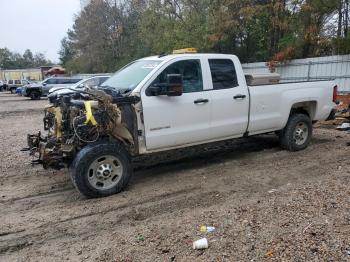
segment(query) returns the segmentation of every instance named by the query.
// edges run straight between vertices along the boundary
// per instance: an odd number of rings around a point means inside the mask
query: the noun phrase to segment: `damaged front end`
[[[41,164],[45,168],[50,168],[59,169],[70,166],[76,155],[80,150],[88,144],[92,143],[105,139],[121,141],[132,156],[137,153],[137,119],[134,107],[140,100],[138,97],[134,96],[125,97],[114,93],[95,89],[91,89],[85,92],[78,92],[61,96],[51,100],[53,103],[45,108],[45,115],[43,119],[44,125],[44,130],[48,133],[44,137],[40,132],[36,134],[28,134],[27,139],[28,148],[26,148],[34,158],[31,164]]]

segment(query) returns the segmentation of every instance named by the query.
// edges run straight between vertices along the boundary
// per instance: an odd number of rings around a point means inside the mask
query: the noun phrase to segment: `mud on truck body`
[[[337,90],[333,81],[304,82],[296,83],[269,83],[257,86],[248,86],[239,60],[235,55],[183,53],[175,54],[150,57],[138,60],[124,67],[109,79],[99,88],[59,95],[49,100],[54,102],[45,109],[44,126],[47,135],[36,134],[28,136],[28,150],[37,158],[32,163],[41,164],[45,168],[69,168],[73,184],[84,195],[88,197],[107,196],[121,191],[127,184],[133,171],[131,161],[134,156],[236,138],[273,132],[278,134],[282,148],[292,151],[305,149],[311,141],[313,123],[319,120],[331,119]]]

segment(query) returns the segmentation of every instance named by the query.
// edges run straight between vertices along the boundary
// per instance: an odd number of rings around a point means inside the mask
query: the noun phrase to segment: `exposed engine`
[[[44,125],[44,130],[48,132],[46,136],[41,136],[40,132],[34,135],[28,135],[28,150],[37,158],[31,162],[34,164],[42,164],[44,168],[52,168],[59,169],[70,165],[78,151],[88,144],[93,143],[101,139],[113,139],[121,141],[131,154],[135,151],[137,140],[137,124],[135,111],[133,105],[139,102],[139,98],[134,96],[129,96],[125,97],[110,90],[100,90],[92,89],[85,92],[77,92],[57,97],[50,98],[51,105],[45,108]]]

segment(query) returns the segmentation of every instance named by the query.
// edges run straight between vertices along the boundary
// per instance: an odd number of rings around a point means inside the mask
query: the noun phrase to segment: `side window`
[[[13,80],[8,80],[8,84],[10,85],[13,84]]]
[[[15,84],[18,85],[22,84],[21,83],[21,80],[15,80]]]
[[[194,59],[192,60],[187,60],[175,62],[167,67],[155,80],[152,84],[166,83],[168,74],[181,74],[183,79],[183,93],[198,92],[203,91],[203,87],[202,72],[200,62],[200,60]]]
[[[56,79],[58,85],[59,84],[66,84],[66,80],[64,79]]]
[[[71,84],[73,84],[78,82],[82,79],[68,79],[66,83]]]
[[[49,85],[56,84],[56,79],[48,79],[48,80],[44,82]]]
[[[211,72],[213,84],[213,88],[214,90],[219,89],[225,89],[234,87],[238,86],[238,82],[236,72],[233,61],[229,59],[209,59],[209,64]]]
[[[61,78],[57,79],[57,84],[69,84],[70,83],[69,79],[68,79]]]

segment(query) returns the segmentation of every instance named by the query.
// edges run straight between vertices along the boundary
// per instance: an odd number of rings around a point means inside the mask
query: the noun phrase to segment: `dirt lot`
[[[135,160],[136,171],[128,189],[120,194],[108,198],[88,200],[83,199],[73,187],[67,170],[53,171],[31,166],[28,154],[18,151],[25,146],[26,133],[39,130],[42,126],[42,110],[47,100],[31,101],[15,95],[0,93],[0,134],[1,148],[0,179],[0,261],[226,261],[350,261],[350,163],[348,142],[350,135],[328,128],[315,128],[312,145],[305,151],[293,153],[280,150],[276,136],[268,135],[214,145],[158,156],[168,161],[164,165],[144,158]],[[206,236],[209,241],[209,248],[203,251],[192,250],[192,242]],[[202,234],[199,230],[200,225],[216,226],[215,232]],[[181,160],[176,160],[181,155],[186,157]]]

